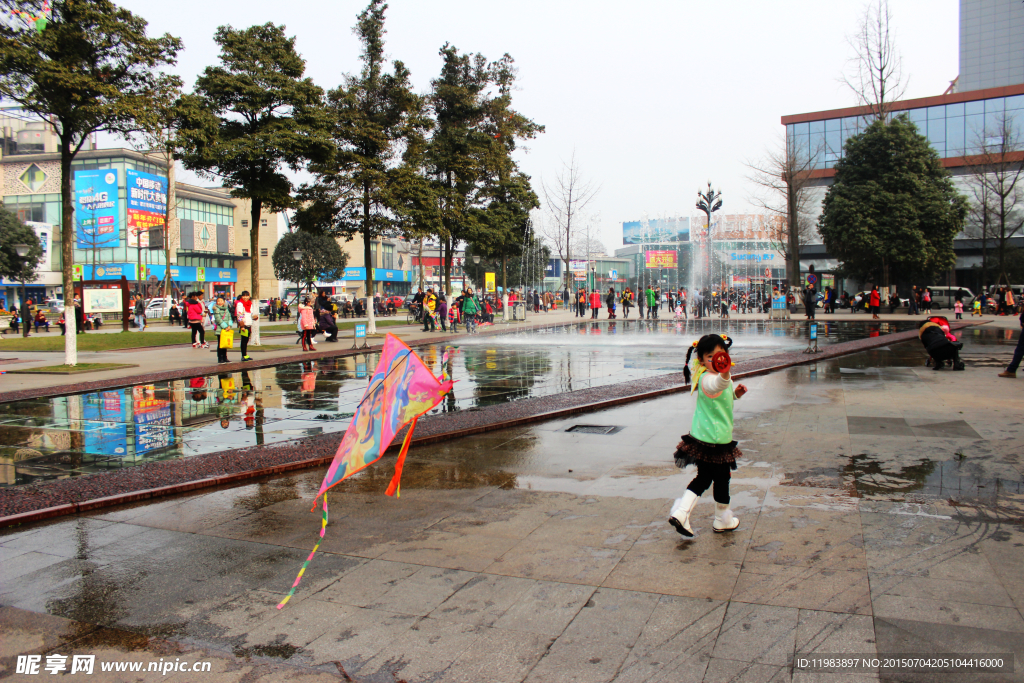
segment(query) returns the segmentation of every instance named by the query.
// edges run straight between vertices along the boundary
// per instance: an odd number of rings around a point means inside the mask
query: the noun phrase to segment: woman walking
[[[204,318],[205,311],[203,305],[197,298],[197,294],[193,292],[189,297],[186,304],[186,317],[192,332],[192,348],[209,348],[209,346],[205,341]]]
[[[606,296],[606,304],[608,312],[608,319],[615,319],[616,299],[614,287],[610,287]]]
[[[592,314],[590,319],[597,319],[601,304],[601,296],[598,290],[596,288],[591,291],[590,297],[590,305]]]
[[[621,298],[621,302],[623,309],[624,315],[624,319],[628,319],[629,310],[632,306],[632,294],[630,288],[626,287],[623,292]]]
[[[218,335],[217,344],[217,360],[219,364],[230,362],[227,353],[232,344],[231,338],[233,334],[232,328],[233,322],[232,312],[223,297],[218,297],[215,303],[214,310],[214,328]]]
[[[307,294],[298,307],[298,317],[301,334],[302,351],[313,351],[312,338],[316,325],[313,309],[310,303],[310,298]]]
[[[247,353],[247,346],[250,339],[253,321],[258,319],[258,308],[254,312],[250,292],[246,290],[242,293],[235,306],[235,317],[239,326],[239,332],[241,356],[241,361],[248,361],[252,360]]]

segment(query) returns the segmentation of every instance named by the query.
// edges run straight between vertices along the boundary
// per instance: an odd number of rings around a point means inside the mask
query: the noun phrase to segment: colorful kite
[[[418,418],[441,402],[453,385],[452,380],[439,381],[418,355],[390,332],[386,337],[381,357],[323,481],[313,505],[316,509],[316,500],[323,496],[323,519],[319,541],[305,562],[288,594],[276,608],[281,609],[295,592],[300,580],[322,541],[327,523],[327,504],[326,491],[377,461],[388,448],[396,435],[408,423],[409,428],[396,462],[394,475],[386,492],[389,496],[400,495],[400,481],[405,459]]]

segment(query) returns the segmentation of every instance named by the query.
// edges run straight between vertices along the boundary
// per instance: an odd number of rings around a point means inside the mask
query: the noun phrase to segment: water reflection
[[[366,387],[368,373],[378,362],[377,354],[370,353],[197,378],[58,398],[0,404],[0,485],[8,486],[111,470],[150,462],[260,445],[344,430]],[[740,360],[801,349],[807,344],[807,324],[797,321],[636,321],[587,322],[461,340],[447,362],[447,371],[458,383],[434,412],[450,412],[511,402],[523,398],[551,395],[681,371],[690,342],[704,333],[725,331],[735,339],[734,356]],[[916,322],[899,323],[818,323],[820,345],[913,328]],[[437,345],[417,348],[426,365],[440,376],[444,346]]]

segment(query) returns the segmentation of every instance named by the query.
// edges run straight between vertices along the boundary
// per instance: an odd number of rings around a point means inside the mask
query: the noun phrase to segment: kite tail
[[[388,488],[385,493],[389,496],[400,496],[400,481],[405,459],[411,442],[411,438],[415,428],[418,417],[417,415],[410,425],[401,450],[396,461],[395,472]]]
[[[302,566],[289,592],[277,606],[278,611],[283,608],[294,594],[299,584],[304,573],[312,560],[324,538],[328,519],[328,512],[327,495],[324,491],[323,498],[323,506],[322,524],[319,536],[320,538]]]

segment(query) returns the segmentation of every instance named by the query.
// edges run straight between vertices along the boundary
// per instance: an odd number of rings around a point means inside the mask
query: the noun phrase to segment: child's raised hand
[[[748,389],[744,384],[737,384],[735,388],[735,397],[740,398],[747,393]]]

